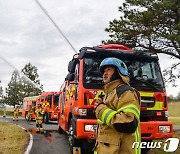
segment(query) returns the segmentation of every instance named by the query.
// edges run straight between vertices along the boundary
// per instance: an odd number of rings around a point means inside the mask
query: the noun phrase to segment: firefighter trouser
[[[31,121],[31,119],[32,113],[28,113],[28,117],[27,120],[30,121]]]
[[[43,132],[44,130],[42,125],[43,121],[44,120],[39,119],[37,120],[36,121],[36,125],[38,133],[39,132]]]
[[[111,145],[113,144],[109,145],[105,145],[105,143],[98,143],[97,147],[94,151],[94,154],[118,154],[119,153],[118,149],[119,150],[117,147],[117,145]]]
[[[18,112],[14,112],[13,122],[14,120],[18,121]]]

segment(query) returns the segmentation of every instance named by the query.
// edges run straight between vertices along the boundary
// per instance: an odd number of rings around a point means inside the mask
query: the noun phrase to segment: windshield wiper
[[[133,79],[132,78],[131,83],[136,85],[138,83],[143,83],[149,86],[155,90],[159,91],[158,90],[158,88],[157,88],[152,84],[150,83],[146,80],[140,78],[138,79]],[[135,82],[132,82],[133,81]]]
[[[149,82],[156,85],[157,86],[162,86],[162,85],[153,79],[147,79],[147,82]]]

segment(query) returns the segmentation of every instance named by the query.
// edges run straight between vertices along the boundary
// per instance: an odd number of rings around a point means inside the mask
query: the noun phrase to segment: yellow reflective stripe
[[[104,123],[104,118],[109,110],[112,110],[110,109],[105,109],[101,117],[102,122]]]
[[[110,125],[110,121],[112,118],[117,112],[112,110],[108,111],[108,112],[105,117],[104,119],[105,123],[109,126]]]
[[[129,104],[131,105],[128,105],[117,110],[118,113],[124,110],[129,108],[133,108],[135,112],[139,115],[140,115],[140,111],[137,107],[137,106],[133,104]]]
[[[107,122],[109,122],[114,114],[118,113],[117,112],[111,109],[105,109],[103,113],[101,118],[102,122],[107,124],[107,125],[109,124],[105,122],[107,121],[105,120],[109,120]]]
[[[162,110],[163,108],[163,102],[161,102],[157,101],[157,103],[156,101],[154,107],[151,108],[147,108],[147,110]]]
[[[140,111],[137,107],[136,105],[132,104],[129,105],[121,108],[116,112],[119,113],[122,111],[125,112],[130,112],[134,114],[139,121],[140,113]]]
[[[96,150],[95,149],[94,154],[98,154]]]
[[[72,85],[72,90],[75,90],[75,85]]]
[[[99,119],[97,119],[98,123],[103,124],[103,122]]]
[[[70,92],[69,90],[69,96],[71,97],[73,95],[71,90]]]
[[[42,117],[36,117],[36,120],[42,120],[44,118]]]
[[[135,108],[129,108],[122,111],[124,112],[128,112],[133,113],[136,117],[139,122],[140,118],[139,120],[139,114],[136,113],[138,112],[133,109]]]
[[[98,99],[99,95],[102,93],[104,96],[104,92],[101,90],[99,90],[93,99],[89,99],[89,104],[91,105],[93,101]]]
[[[139,129],[138,126],[135,132],[135,142],[136,142],[140,143],[141,141],[139,133]],[[137,147],[135,147],[135,153],[137,154],[141,154],[141,150],[139,145],[137,149]]]
[[[104,91],[100,90],[99,90],[95,96],[94,99],[98,99],[99,95],[101,95],[101,92],[103,96],[105,94]]]
[[[140,96],[144,96],[153,97],[154,95],[154,93],[152,92],[140,92]]]
[[[93,99],[89,99],[89,104],[91,105],[93,101]]]

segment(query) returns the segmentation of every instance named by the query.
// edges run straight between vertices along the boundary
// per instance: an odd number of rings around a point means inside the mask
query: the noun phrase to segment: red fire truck
[[[46,124],[49,123],[49,120],[57,120],[58,116],[58,110],[59,96],[59,92],[42,92],[41,95],[40,95],[38,100],[37,103],[38,104],[40,103],[45,112],[44,117],[44,121]]]
[[[23,103],[22,116],[26,118],[27,120],[28,111],[31,105],[31,108],[32,106],[34,112],[31,115],[31,119],[35,119],[36,117],[35,111],[38,106],[38,104],[41,104],[43,109],[45,112],[44,117],[44,121],[46,124],[49,123],[49,120],[57,121],[58,116],[58,112],[59,96],[59,92],[42,92],[40,96],[25,97],[23,101]]]
[[[92,148],[96,137],[96,133],[97,123],[94,112],[94,102],[102,92],[103,81],[102,80],[102,75],[100,74],[98,69],[101,62],[104,58],[111,57],[115,57],[121,59],[127,64],[130,80],[130,84],[140,92],[141,98],[141,112],[140,116],[141,134],[141,139],[144,141],[151,141],[155,139],[161,139],[168,138],[173,136],[173,128],[172,123],[168,121],[168,105],[164,82],[162,77],[157,55],[146,52],[136,52],[125,46],[116,44],[110,44],[108,45],[99,46],[93,47],[85,47],[81,48],[79,53],[74,55],[73,59],[69,62],[68,69],[69,73],[65,79],[60,91],[60,102],[59,106],[60,110],[58,122],[59,124],[59,133],[67,132],[71,148],[76,147],[81,147],[82,149],[86,147]]]
[[[31,107],[33,111],[31,115],[31,119],[35,119],[36,117],[35,111],[36,107],[36,101],[38,100],[39,96],[32,96],[30,97],[25,97],[23,100],[22,113],[22,117],[23,117],[27,120],[28,120],[27,115],[28,117],[28,112],[30,108]]]

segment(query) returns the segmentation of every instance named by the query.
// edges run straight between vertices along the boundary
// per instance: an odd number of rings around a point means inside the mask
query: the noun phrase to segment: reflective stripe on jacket
[[[42,108],[38,108],[36,111],[36,120],[42,120],[43,119],[44,111]]]

